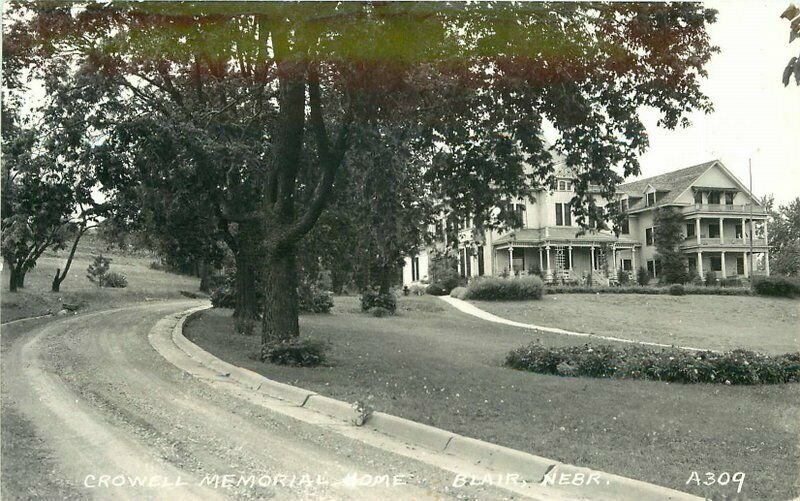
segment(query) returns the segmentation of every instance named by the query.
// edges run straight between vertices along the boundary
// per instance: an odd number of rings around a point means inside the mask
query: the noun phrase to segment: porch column
[[[720,217],[719,219],[720,231],[719,238],[720,236],[720,243],[724,245],[724,218]],[[723,274],[724,272],[724,265],[723,267]]]
[[[547,272],[549,273],[551,270],[550,249],[550,247],[548,244],[545,248],[546,250],[546,254]]]
[[[612,253],[613,265],[612,269],[615,276],[616,276],[617,268],[617,260],[616,245],[612,243]]]
[[[590,247],[591,257],[591,272],[593,273],[595,269],[595,248],[593,245]]]
[[[702,255],[702,251],[697,251],[697,269],[699,276],[700,274],[701,281],[705,279],[704,275],[703,264]]]
[[[635,253],[636,251],[635,247],[632,247],[631,250],[632,270],[631,270],[635,275],[638,271],[636,264],[636,257]]]
[[[508,250],[509,256],[509,263],[508,268],[509,272],[509,276],[513,276],[514,275],[513,264],[513,246],[509,246]]]
[[[569,264],[569,270],[572,271],[573,269],[573,262],[572,245],[568,246]]]
[[[742,243],[746,244],[747,243],[747,239],[745,235],[746,233],[745,228],[746,230],[746,220],[743,216],[741,219],[742,230],[741,233],[742,239]]]
[[[767,219],[764,219],[763,223],[764,225],[764,235],[765,245],[769,246],[768,245],[768,236]]]
[[[697,246],[701,245],[701,238],[700,234],[701,230],[700,218],[698,216],[695,220],[696,226],[696,232]]]
[[[771,275],[770,274],[769,254],[769,253],[768,249],[764,254],[765,264],[765,271],[767,276]]]
[[[727,278],[726,271],[725,253],[723,250],[721,253],[721,269],[722,279]]]
[[[748,263],[747,258],[747,251],[743,252],[743,265],[744,277],[747,278],[749,277]]]
[[[542,249],[541,245],[538,249],[539,257],[539,265],[540,271],[544,271],[543,257],[542,253]]]

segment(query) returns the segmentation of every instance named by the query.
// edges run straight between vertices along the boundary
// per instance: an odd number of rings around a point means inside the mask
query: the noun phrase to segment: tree
[[[781,18],[787,19],[790,23],[790,32],[789,43],[800,37],[800,8],[791,3],[781,15]],[[784,70],[782,79],[784,86],[788,86],[793,74],[796,84],[800,86],[800,57],[792,57]]]
[[[680,251],[679,247],[683,240],[682,228],[683,224],[682,215],[673,207],[660,207],[655,211],[654,222],[654,237],[657,253],[661,261],[660,277],[666,283],[683,283],[688,281],[687,267],[684,256]]]
[[[694,4],[327,3],[170,4],[145,2],[112,4],[32,4],[29,26],[36,30],[41,51],[69,54],[109,80],[107,130],[118,128],[118,118],[143,117],[185,130],[206,130],[219,119],[242,133],[245,141],[264,144],[259,166],[263,180],[258,210],[243,215],[237,229],[253,236],[264,271],[265,303],[261,330],[264,345],[298,335],[296,284],[298,248],[340,186],[334,184],[352,146],[379,121],[419,127],[414,164],[407,174],[450,208],[451,217],[471,216],[480,223],[493,224],[492,209],[554,182],[552,156],[541,138],[543,119],[549,120],[561,134],[556,146],[578,177],[574,205],[579,223],[606,220],[605,210],[590,203],[589,184],[601,185],[603,195],[610,198],[621,177],[613,169],[620,166],[625,176],[639,173],[638,155],[647,147],[647,134],[636,112],[641,105],[659,109],[664,127],[686,126],[689,111],[712,109],[699,87],[705,65],[716,49],[710,45],[705,26],[715,20],[715,12]],[[221,145],[240,136],[219,134]],[[406,204],[386,201],[403,214]],[[123,173],[134,160],[122,156]]]
[[[770,196],[765,205],[768,216],[768,243],[770,252],[771,268],[775,273],[792,275],[797,273],[796,263],[800,258],[796,255],[800,239],[800,196],[785,205],[781,205],[776,209]]]

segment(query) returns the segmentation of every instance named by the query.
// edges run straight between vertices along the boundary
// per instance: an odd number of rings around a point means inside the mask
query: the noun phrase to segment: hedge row
[[[764,295],[784,297],[793,297],[800,296],[800,278],[784,276],[770,276],[768,277],[756,277],[753,283],[753,288],[757,294]]]
[[[646,286],[641,286],[636,285],[632,286],[546,286],[544,291],[548,294],[589,293],[630,294],[671,294],[670,287]],[[728,287],[685,285],[683,285],[683,294],[707,295],[731,295],[742,296],[753,295],[753,291],[749,288],[743,287]]]
[[[512,351],[506,357],[505,365],[511,368],[545,374],[566,376],[652,380],[682,383],[712,383],[736,385],[772,384],[800,382],[800,352],[781,355],[773,357],[745,350],[735,350],[723,353],[704,351],[697,352],[673,348],[657,349],[638,345],[622,348],[606,345],[591,346],[587,345],[556,348],[550,348],[536,342]]]
[[[512,279],[493,277],[487,277],[479,279],[473,281],[467,286],[466,291],[459,291],[459,295],[464,299],[483,300],[512,300],[541,299],[544,292],[544,285],[542,280],[536,276],[519,277]]]

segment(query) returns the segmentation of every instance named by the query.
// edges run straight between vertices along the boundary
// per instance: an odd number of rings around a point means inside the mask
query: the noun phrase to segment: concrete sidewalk
[[[503,318],[481,309],[466,301],[448,296],[437,296],[442,300],[462,312],[489,322],[554,334],[569,336],[640,345],[645,346],[669,348],[677,348],[692,351],[704,351],[717,352],[714,350],[684,346],[678,346],[660,343],[634,340],[610,336],[606,336],[588,333],[584,333],[526,323],[519,322]]]

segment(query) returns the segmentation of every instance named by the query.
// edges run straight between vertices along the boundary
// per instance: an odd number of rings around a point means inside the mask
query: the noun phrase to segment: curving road
[[[140,305],[67,318],[32,321],[26,326],[3,327],[2,354],[2,416],[3,422],[2,499],[64,498],[73,499],[428,499],[499,499],[512,497],[512,493],[489,486],[467,486],[453,490],[453,473],[346,437],[329,429],[294,419],[252,403],[171,365],[148,343],[148,333],[160,318],[200,304],[194,300]]]

